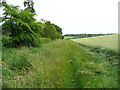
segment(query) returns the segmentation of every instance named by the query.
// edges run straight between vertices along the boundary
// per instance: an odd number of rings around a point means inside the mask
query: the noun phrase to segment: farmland
[[[53,41],[42,45],[38,47],[33,47],[11,48],[7,48],[3,47],[3,55],[2,59],[3,67],[3,88],[118,88],[117,79],[118,79],[117,74],[117,67],[111,58],[111,62],[103,53],[99,54],[91,52],[88,50],[71,41],[65,40],[56,40],[58,41]]]
[[[79,37],[73,36],[64,36],[64,39],[68,40],[69,39],[74,39]]]
[[[104,36],[99,36],[87,38],[73,39],[71,39],[72,41],[83,44],[93,46],[104,48],[111,49],[112,50],[116,50],[117,52],[118,48],[118,35],[106,35]]]
[[[0,20],[3,18],[2,29],[2,34],[0,37],[0,41],[3,41],[0,44],[2,46],[1,50],[2,58],[1,62],[2,70],[2,88],[118,88],[120,84],[118,84],[118,57],[117,48],[118,40],[117,35],[113,35],[103,36],[105,34],[74,34],[63,36],[62,27],[63,26],[59,26],[52,22],[44,19],[39,19],[39,21],[36,19],[37,13],[33,6],[34,6],[34,2],[27,2],[24,2],[25,9],[22,9],[18,6],[10,5],[5,2],[1,4],[4,9],[3,17]],[[92,37],[90,38],[84,38],[86,37]],[[93,37],[98,36],[100,37]]]

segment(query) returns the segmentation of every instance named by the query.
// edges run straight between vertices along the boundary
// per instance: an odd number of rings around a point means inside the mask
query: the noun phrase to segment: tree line
[[[63,36],[71,36],[81,38],[87,37],[100,36],[107,35],[111,35],[115,33],[102,34],[101,33],[99,34],[88,34],[84,33],[86,34],[66,34]]]
[[[8,5],[7,3],[2,3],[3,8],[4,6],[4,11],[3,15],[4,15],[2,22],[3,22],[2,27],[2,34],[5,36],[9,37],[8,45],[9,44],[11,44],[13,46],[34,46],[39,45],[40,39],[41,38],[47,38],[52,40],[61,39],[63,38],[62,33],[62,28],[61,28],[57,25],[52,23],[49,21],[42,19],[39,21],[36,20],[35,17],[36,14],[31,12],[31,9],[27,8],[28,9],[19,9],[19,6]],[[6,43],[6,40],[3,40],[3,42],[5,41]]]

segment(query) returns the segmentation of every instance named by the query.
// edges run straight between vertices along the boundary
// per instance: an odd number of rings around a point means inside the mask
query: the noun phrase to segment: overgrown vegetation
[[[41,21],[37,21],[34,17],[36,15],[33,7],[31,3],[29,7],[29,3],[27,3],[28,7],[24,10],[20,10],[18,6],[13,6],[8,4],[4,2],[2,5],[4,8],[4,15],[3,22],[2,26],[3,34],[2,38],[0,36],[0,42],[1,40],[2,39],[3,45],[2,52],[2,56],[3,88],[118,88],[119,86],[117,82],[118,82],[118,75],[117,77],[118,69],[117,65],[118,59],[118,58],[115,51],[104,49],[104,50],[99,48],[88,46],[83,44],[79,45],[71,41],[65,40],[57,40],[63,38],[62,33],[62,28],[61,28],[55,24],[52,23],[43,19]]]
[[[103,55],[105,54],[99,54],[93,53],[78,45],[70,41],[62,40],[59,40],[52,42],[45,44],[44,44],[40,47],[32,47],[26,48],[28,47],[23,47],[18,49],[12,48],[3,48],[3,88],[118,88],[117,79],[117,69],[116,65],[111,64],[107,58]]]
[[[113,64],[118,65],[119,54],[120,54],[119,52],[118,54],[118,51],[104,48],[99,47],[95,46],[97,47],[93,46],[95,47],[91,46],[82,44],[78,44],[81,46],[88,49],[89,51],[99,54],[104,54],[105,56],[109,61],[114,62]]]
[[[39,38],[46,38],[50,39],[49,38],[53,40],[60,39],[62,38],[62,29],[58,26],[54,24],[53,24],[49,21],[41,22],[40,20],[39,22],[33,17],[37,14],[33,13],[31,13],[30,9],[20,10],[18,6],[16,6],[8,5],[7,3],[3,3],[4,11],[3,15],[4,15],[2,27],[4,37],[5,35],[7,39],[6,40],[4,45],[4,39],[3,42],[3,46],[6,46],[7,45],[6,42],[10,42],[9,41],[12,43],[8,43],[9,48],[10,47],[27,46],[37,46],[41,44],[39,43],[41,39]],[[8,41],[7,40],[8,38]]]

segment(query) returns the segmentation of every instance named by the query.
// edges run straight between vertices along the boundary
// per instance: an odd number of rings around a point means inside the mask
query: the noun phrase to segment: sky
[[[34,3],[34,7],[36,11],[37,16],[36,17],[38,21],[42,18],[46,20],[50,21],[55,24],[61,27],[63,31],[63,34],[76,34],[87,33],[91,34],[104,33],[118,33],[118,1],[120,0],[33,0],[35,4]],[[24,8],[23,4],[24,0],[7,0],[8,3],[14,5],[18,5],[22,8]]]

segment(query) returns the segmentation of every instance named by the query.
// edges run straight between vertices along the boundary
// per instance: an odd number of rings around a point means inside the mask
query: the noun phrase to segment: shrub
[[[10,37],[6,36],[2,36],[2,46],[5,47],[12,47],[13,45],[11,40]]]

